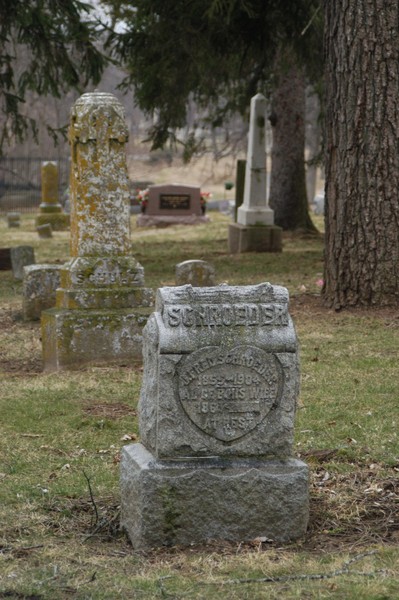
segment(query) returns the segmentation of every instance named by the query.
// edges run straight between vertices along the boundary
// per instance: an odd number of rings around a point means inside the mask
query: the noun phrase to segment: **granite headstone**
[[[144,330],[144,374],[139,406],[139,423],[141,442],[124,447],[121,460],[122,522],[135,548],[142,549],[163,545],[199,543],[211,538],[241,541],[264,537],[282,542],[302,536],[306,530],[308,518],[308,470],[306,464],[292,457],[294,419],[299,386],[298,342],[288,310],[288,294],[285,288],[264,283],[256,286],[226,286],[195,288],[190,285],[158,290],[155,310]]]

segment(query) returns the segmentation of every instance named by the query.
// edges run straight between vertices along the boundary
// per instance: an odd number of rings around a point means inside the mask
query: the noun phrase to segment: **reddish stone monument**
[[[137,222],[137,226],[153,226],[164,227],[173,224],[189,224],[189,225],[208,222],[209,218],[203,214],[201,204],[201,196],[199,187],[175,184],[167,185],[155,185],[149,187],[148,200],[144,213],[139,215]]]

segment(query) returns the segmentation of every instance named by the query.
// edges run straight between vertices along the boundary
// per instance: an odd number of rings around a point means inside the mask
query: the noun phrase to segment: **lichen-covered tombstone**
[[[64,230],[68,228],[70,223],[70,217],[63,212],[61,204],[59,202],[59,177],[58,164],[54,161],[44,161],[41,166],[42,201],[39,208],[40,212],[36,219],[36,225],[37,229],[44,225],[50,224],[52,230]]]
[[[285,288],[264,283],[256,286],[221,286],[195,289],[190,285],[158,290],[155,310],[144,330],[144,373],[139,408],[140,443],[124,447],[121,460],[122,522],[135,547],[143,549],[168,544],[188,544],[214,538],[242,541],[262,537],[283,542],[305,534],[308,518],[308,470],[304,463],[292,457],[295,412],[299,386],[298,346],[294,327],[288,312],[288,294]]]
[[[131,254],[129,197],[125,147],[128,136],[123,107],[112,94],[95,92],[82,95],[72,108],[69,136],[72,154],[71,179],[71,260],[62,268],[60,287],[57,291],[56,308],[43,313],[42,318],[44,363],[46,369],[72,368],[90,362],[115,362],[141,358],[141,333],[153,302],[153,290],[144,287],[144,269]]]

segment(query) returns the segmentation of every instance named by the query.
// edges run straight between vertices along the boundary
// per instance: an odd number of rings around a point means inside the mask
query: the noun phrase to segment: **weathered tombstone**
[[[202,214],[200,195],[200,188],[192,186],[173,184],[168,185],[155,185],[149,186],[148,202],[145,209],[145,213],[138,216],[137,221],[137,226],[154,226],[163,227],[175,224],[186,224],[190,225],[209,222],[209,218]]]
[[[45,223],[36,227],[36,230],[39,236],[39,238],[44,239],[53,237],[52,236],[52,227],[50,223]]]
[[[10,248],[10,255],[13,274],[14,278],[19,280],[23,280],[23,267],[30,265],[35,264],[35,258],[34,251],[33,247],[29,246],[18,246]]]
[[[53,230],[64,230],[68,228],[70,223],[70,217],[62,211],[61,205],[59,202],[58,177],[58,166],[56,162],[48,161],[42,163],[41,170],[42,192],[42,201],[40,205],[40,213],[36,218],[36,227],[46,224],[50,224]]]
[[[130,228],[129,197],[125,147],[128,136],[123,107],[112,94],[96,92],[85,94],[77,100],[72,109],[69,137],[72,151],[71,200],[71,259],[61,270],[61,283],[56,295],[56,308],[42,312],[42,329],[44,368],[48,370],[75,368],[88,363],[102,363],[123,362],[141,358],[143,327],[153,304],[153,291],[144,287],[144,269],[130,253]]]
[[[231,253],[238,253],[254,251],[263,252],[276,252],[282,250],[282,229],[274,225],[274,214],[267,201],[266,168],[266,142],[265,135],[266,113],[266,99],[262,94],[258,94],[251,99],[250,125],[248,143],[243,202],[237,211],[237,223],[229,224],[229,249]]]
[[[23,317],[25,321],[36,320],[40,320],[42,311],[54,307],[56,302],[56,290],[60,284],[60,266],[51,264],[38,264],[24,267],[23,272],[23,289],[22,293],[23,297],[22,308]]]
[[[200,287],[215,286],[215,271],[214,267],[205,261],[201,260],[187,260],[176,265],[175,270],[175,277],[176,285],[179,286],[187,284],[190,284],[195,287]]]
[[[12,270],[11,257],[11,249],[9,248],[0,248],[0,270]]]
[[[20,213],[18,212],[10,212],[8,213],[7,214],[7,219],[8,227],[11,228],[16,228],[20,227]]]
[[[195,288],[188,286],[158,289],[155,311],[144,328],[144,375],[139,406],[139,422],[141,442],[124,447],[121,459],[121,521],[136,549],[144,549],[165,545],[198,543],[211,538],[243,541],[263,537],[281,542],[300,537],[305,533],[308,520],[308,469],[305,463],[292,457],[294,416],[299,387],[298,345],[293,324],[288,312],[288,291],[284,288],[266,283],[255,286]]]

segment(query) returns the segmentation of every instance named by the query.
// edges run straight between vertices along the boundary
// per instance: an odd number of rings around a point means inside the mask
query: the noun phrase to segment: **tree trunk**
[[[296,63],[291,54],[281,52],[276,65],[277,85],[273,94],[272,111],[270,119],[273,129],[272,160],[269,202],[274,211],[274,223],[286,230],[295,230],[316,231],[309,215],[308,201],[306,192],[305,161],[304,153],[305,147],[305,80],[303,71]]]
[[[398,99],[399,95],[399,0],[325,0],[326,100],[326,234],[324,299],[327,305],[338,309],[348,306],[397,304],[399,297],[399,149],[398,145],[399,127]]]

